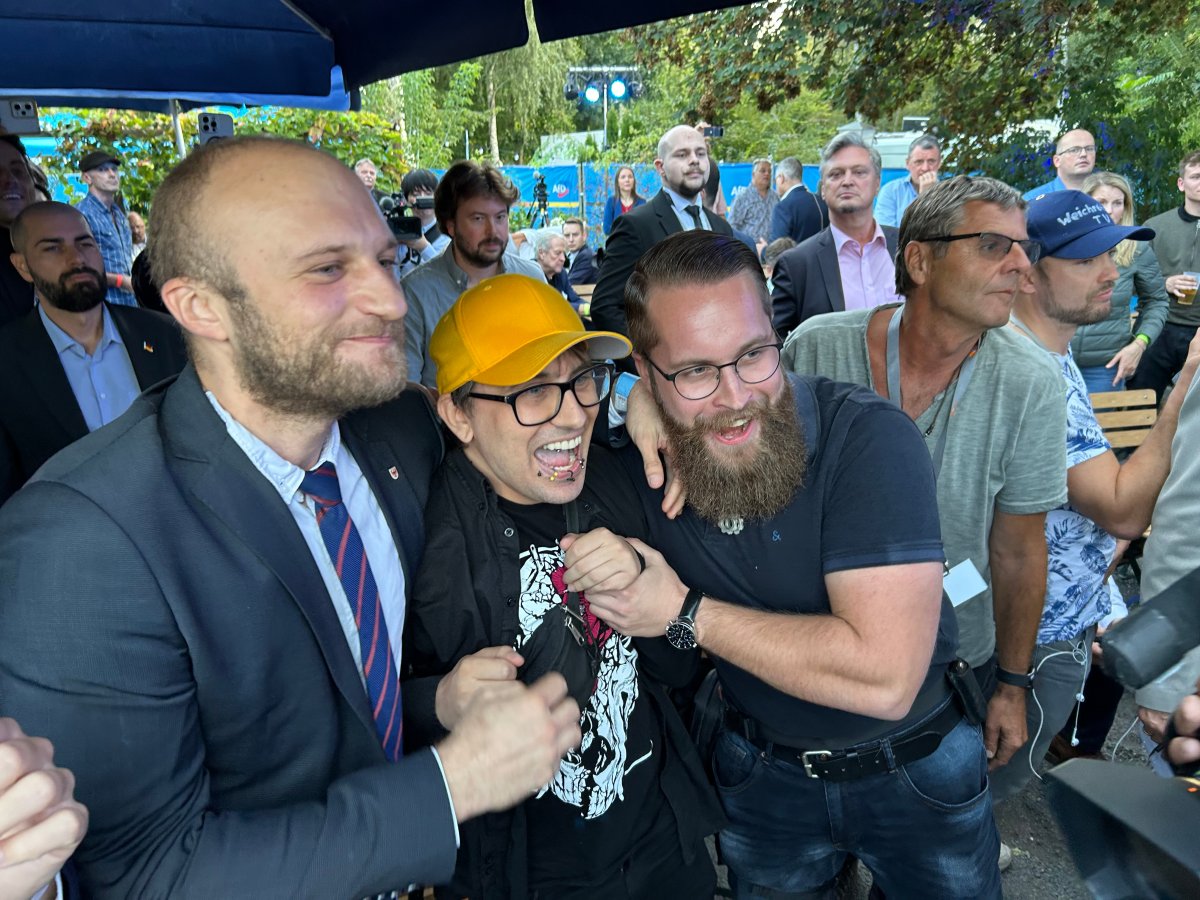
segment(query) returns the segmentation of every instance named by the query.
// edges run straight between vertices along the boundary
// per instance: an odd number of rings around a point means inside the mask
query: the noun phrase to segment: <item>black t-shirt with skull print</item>
[[[659,784],[664,739],[655,713],[639,684],[637,650],[631,638],[621,635],[590,613],[586,595],[579,596],[586,622],[601,650],[595,689],[581,716],[582,746],[566,756],[553,782],[526,805],[530,888],[552,888],[555,884],[586,885],[606,877],[623,862],[639,839],[656,825],[660,812],[669,814]],[[564,507],[550,504],[525,505],[499,500],[503,510],[512,520],[519,534],[521,583],[518,635],[515,646],[518,651],[540,625],[549,608],[566,601],[562,554],[557,541],[567,531]]]

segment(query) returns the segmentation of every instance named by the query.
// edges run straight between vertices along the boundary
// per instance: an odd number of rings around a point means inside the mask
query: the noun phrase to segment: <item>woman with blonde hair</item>
[[[1169,300],[1157,259],[1150,244],[1126,239],[1114,249],[1113,258],[1118,270],[1118,278],[1112,293],[1110,315],[1102,321],[1079,327],[1071,344],[1072,353],[1090,392],[1121,390],[1126,379],[1134,373],[1145,351],[1158,336],[1166,319]],[[1103,206],[1116,224],[1134,225],[1133,200],[1129,184],[1123,176],[1109,172],[1094,172],[1084,181],[1083,190]],[[1130,302],[1137,295],[1136,318],[1131,321]]]

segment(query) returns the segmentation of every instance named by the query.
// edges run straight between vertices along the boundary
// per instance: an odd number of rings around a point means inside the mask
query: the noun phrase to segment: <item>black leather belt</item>
[[[730,707],[726,713],[726,728],[743,736],[764,753],[802,766],[809,777],[832,781],[849,781],[894,770],[898,766],[917,761],[935,752],[945,736],[962,721],[963,716],[953,697],[949,697],[939,709],[917,724],[889,735],[842,750],[805,750],[768,739],[759,723]]]

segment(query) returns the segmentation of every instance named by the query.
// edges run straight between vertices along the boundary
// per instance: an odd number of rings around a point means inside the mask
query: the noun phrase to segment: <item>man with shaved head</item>
[[[84,438],[52,460],[0,512],[0,697],[22,726],[51,738],[91,814],[91,830],[75,857],[87,897],[393,897],[413,883],[439,884],[453,872],[460,822],[520,802],[551,779],[563,753],[579,740],[579,711],[560,676],[497,684],[464,710],[453,731],[436,746],[405,754],[404,707],[434,698],[399,692],[401,634],[408,589],[425,543],[420,516],[443,445],[430,406],[421,393],[405,392],[404,297],[395,280],[396,241],[352,170],[305,144],[253,136],[216,142],[193,153],[166,178],[155,199],[150,251],[162,300],[185,331],[191,360],[179,376],[144,393],[119,422]]]
[[[596,328],[627,334],[627,327],[623,303],[625,285],[638,259],[658,242],[675,233],[699,229],[732,236],[732,228],[724,218],[703,205],[703,190],[709,175],[710,163],[706,141],[700,131],[688,125],[679,125],[667,131],[659,141],[655,165],[662,182],[662,190],[647,203],[618,218],[606,242],[605,251],[591,305],[592,321]]]
[[[79,211],[62,203],[42,202],[26,207],[13,221],[11,265],[32,288],[38,302],[36,308],[0,329],[0,504],[6,501],[49,458],[75,440],[121,416],[141,391],[179,372],[187,360],[176,323],[157,312],[105,303],[105,269],[103,259],[86,219]]]

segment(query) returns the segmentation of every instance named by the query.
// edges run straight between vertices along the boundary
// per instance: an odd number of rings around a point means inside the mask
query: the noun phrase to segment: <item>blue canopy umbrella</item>
[[[330,95],[332,67],[340,65],[348,89],[406,72],[481,56],[526,44],[529,38],[524,0],[454,0],[442,3],[407,0],[115,0],[103,5],[91,0],[0,0],[0,27],[5,51],[0,56],[0,89],[12,96],[36,90],[90,89],[116,96],[164,95],[170,99],[200,92],[319,97]],[[562,0],[533,0],[540,37],[546,41],[679,16],[698,11],[745,4],[746,0],[610,0],[585,7]]]

